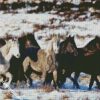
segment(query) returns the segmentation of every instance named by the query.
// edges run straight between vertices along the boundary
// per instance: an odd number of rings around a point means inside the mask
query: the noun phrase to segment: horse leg
[[[27,86],[32,86],[32,80],[30,76],[32,72],[32,67],[31,69],[30,65],[25,73],[25,76],[27,80],[26,79],[27,83]]]
[[[79,72],[75,72],[74,78],[73,83],[74,81],[74,86],[76,86],[76,88],[80,88],[79,83],[78,85],[78,80],[80,73]]]
[[[30,77],[30,73],[26,73],[31,71],[30,70],[31,66],[29,69],[30,62],[30,58],[28,57],[26,57],[23,62],[24,76],[25,74],[26,82],[27,86],[31,86],[32,85],[32,81]]]
[[[57,84],[60,88],[62,86],[64,82],[61,80],[64,80],[64,74],[63,76],[62,71],[63,69],[59,67],[58,66],[57,77]]]
[[[80,89],[80,87],[78,83],[75,79],[70,76],[71,77],[69,77],[72,82],[73,82],[77,89]]]
[[[50,85],[52,81],[53,77],[53,73],[51,71],[50,73],[48,72],[47,71],[44,83],[45,85],[48,84]]]
[[[0,77],[0,86],[4,85],[3,84],[4,81],[5,83],[6,77],[4,74],[1,74]]]
[[[95,75],[91,75],[90,83],[89,86],[88,90],[91,90],[92,87],[95,79],[96,79],[96,76]]]
[[[95,79],[95,80],[98,87],[100,90],[100,83],[97,77],[97,75]]]
[[[26,57],[23,62],[23,64],[24,74],[26,72],[30,63],[30,58],[28,57]]]
[[[12,76],[10,72],[7,72],[5,75],[8,80],[8,82],[4,83],[4,88],[8,88],[10,85],[12,80]]]
[[[64,75],[65,74],[64,78],[65,77],[68,77],[73,83],[76,87],[76,88],[80,89],[80,87],[77,81],[78,78],[80,73],[76,73],[76,74],[74,78],[71,77],[72,71],[70,69],[69,71],[65,71]]]
[[[57,70],[56,70],[54,71],[53,72],[53,80],[55,89],[58,89],[57,84]]]
[[[75,87],[76,86],[77,89],[80,89],[80,87],[77,81],[80,73],[75,73],[74,79],[72,76],[71,78],[71,74],[72,72],[71,71],[66,74],[68,75],[67,78],[68,76],[73,83]]]

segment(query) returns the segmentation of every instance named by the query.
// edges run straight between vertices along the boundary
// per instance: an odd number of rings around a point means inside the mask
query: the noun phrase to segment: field
[[[44,87],[42,86],[39,88],[36,86],[40,83],[33,82],[35,83],[34,86],[36,87],[32,88],[24,88],[20,87],[11,89],[12,88],[5,89],[7,90],[1,89],[0,92],[0,100],[100,100],[100,90],[96,88],[96,86],[95,82],[91,91],[88,91],[88,86],[90,78],[90,75],[89,75],[82,73],[81,74],[80,78],[79,76],[80,89],[77,89],[73,88],[73,85],[71,81],[70,81],[67,77],[66,82],[62,88],[58,90],[56,90],[53,88],[51,87],[53,86],[44,86]]]

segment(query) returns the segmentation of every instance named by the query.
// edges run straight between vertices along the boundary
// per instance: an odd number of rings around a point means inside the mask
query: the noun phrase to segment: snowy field
[[[93,39],[94,39],[95,36],[100,36],[100,19],[96,18],[93,19],[92,17],[86,14],[88,17],[85,21],[80,21],[77,19],[73,19],[69,21],[68,22],[67,15],[63,13],[65,12],[61,12],[58,14],[57,15],[56,11],[53,11],[41,13],[37,13],[27,14],[25,10],[18,10],[19,13],[16,14],[12,13],[7,13],[5,14],[2,10],[0,13],[0,38],[6,37],[8,35],[20,37],[20,36],[31,33],[35,34],[36,40],[38,40],[38,37],[41,36],[48,36],[51,34],[55,34],[66,35],[66,36],[70,34],[71,36],[75,36],[77,35],[85,37],[89,36],[92,38],[87,38],[86,41],[88,41],[88,42]],[[95,86],[96,86],[94,82],[93,88],[91,91],[87,91],[90,79],[90,77],[91,76],[82,74],[78,80],[81,87],[81,90],[73,89],[73,85],[71,81],[68,79],[66,79],[66,82],[61,90],[58,91],[54,90],[47,91],[44,89],[16,89],[0,90],[0,100],[100,100],[100,90],[96,89]],[[82,18],[85,16],[81,15],[80,14],[80,18]],[[78,47],[83,44],[77,44]],[[77,41],[76,39],[76,43],[79,43],[78,39]],[[87,44],[88,43],[84,44],[83,45],[83,46]],[[38,42],[41,43],[41,41]],[[9,99],[6,98],[8,97]],[[66,89],[63,89],[64,88]]]
[[[87,92],[79,91],[74,91],[70,92],[70,90],[63,90],[59,91],[59,92],[55,90],[51,92],[49,92],[47,93],[41,90],[23,90],[25,91],[21,90],[15,90],[16,94],[16,96],[11,97],[14,99],[12,100],[96,100],[100,100],[100,91],[96,92],[92,91]],[[5,95],[4,94],[7,94],[7,90],[6,92],[4,91],[0,91],[0,96],[4,97]],[[5,100],[3,98],[1,99],[0,100]],[[10,100],[11,100],[13,99],[9,99]],[[3,96],[2,94],[3,93]]]
[[[77,34],[81,36],[93,35],[94,36],[100,36],[100,30],[99,25],[100,27],[100,21],[99,19],[94,17],[94,19],[90,16],[86,14],[89,14],[89,12],[84,15],[80,15],[79,18],[77,18],[76,19],[70,18],[67,17],[67,14],[64,14],[64,12],[59,12],[61,13],[57,14],[56,11],[53,11],[41,13],[36,13],[28,14],[23,11],[23,12],[15,14],[13,13],[6,13],[6,14],[1,11],[0,14],[0,37],[5,37],[6,35],[19,36],[24,35],[22,34],[32,33],[37,34],[41,33],[46,35],[55,34],[65,34],[63,35],[69,34],[73,36],[75,36]],[[89,17],[83,21],[80,21],[79,19],[80,18],[88,17],[87,16]],[[76,16],[71,16],[74,17]],[[68,21],[69,20],[71,21]]]
[[[90,91],[86,92],[88,91],[74,90],[64,89],[63,91],[63,89],[59,91],[54,90],[50,92],[45,92],[44,90],[40,89],[32,89],[24,90],[18,89],[20,90],[14,90],[12,91],[16,94],[12,94],[10,91],[6,91],[4,90],[0,91],[0,100],[100,100],[100,91]],[[9,99],[5,99],[3,98],[7,98],[8,94],[9,95]]]
[[[34,13],[30,14],[26,13],[26,9],[22,9],[24,10],[18,10],[16,14],[12,13],[4,13],[2,10],[0,13],[0,37],[2,38],[8,36],[20,37],[21,36],[27,34],[31,34],[29,33],[35,34],[36,39],[38,42],[38,37],[42,36],[46,36],[46,37],[52,34],[57,34],[65,36],[72,35],[70,36],[74,36],[75,42],[78,48],[81,48],[88,44],[89,42],[95,38],[95,36],[100,36],[100,19],[95,16],[89,16],[91,15],[89,11],[85,12],[85,15],[81,15],[81,13],[76,19],[74,18],[76,13],[71,15],[72,16],[68,17],[68,14],[64,12],[61,12],[57,13],[57,11],[53,11],[38,13]],[[77,35],[83,37],[82,39],[78,39],[77,36]],[[22,11],[21,13],[19,12]]]
[[[100,100],[100,90],[99,90],[95,88],[95,83],[91,91],[86,90],[88,89],[88,85],[90,77],[89,75],[81,74],[81,78],[80,76],[79,81],[81,88],[82,89],[77,90],[79,89],[74,89],[73,86],[72,82],[68,79],[66,79],[66,83],[65,83],[63,88],[58,91],[51,87],[52,88],[44,88],[46,87],[38,88],[33,88],[35,89],[29,88],[31,89],[25,88],[27,89],[23,88],[19,88],[13,89],[10,88],[6,90],[0,90],[0,100]],[[37,84],[36,82],[35,86]]]
[[[88,91],[88,87],[90,79],[90,75],[89,75],[82,73],[81,72],[81,76],[79,78],[80,89],[77,89],[73,88],[73,85],[71,81],[70,81],[67,77],[66,82],[63,87],[59,90],[58,91],[51,87],[42,87],[38,88],[37,86],[39,83],[34,81],[35,88],[23,88],[21,87],[20,89],[20,87],[12,89],[10,88],[6,90],[2,90],[1,88],[0,93],[0,100],[100,100],[100,90],[98,89],[96,89],[96,85],[95,82],[91,91]]]

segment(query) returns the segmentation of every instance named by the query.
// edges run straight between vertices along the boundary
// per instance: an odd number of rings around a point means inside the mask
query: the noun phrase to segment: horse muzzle
[[[20,58],[20,54],[18,54],[17,53],[16,58]]]

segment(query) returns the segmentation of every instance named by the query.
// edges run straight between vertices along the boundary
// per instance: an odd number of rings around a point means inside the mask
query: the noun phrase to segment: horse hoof
[[[3,84],[4,83],[0,82],[0,86],[3,86]]]
[[[10,85],[11,84],[3,83],[3,85],[4,89],[8,89]]]
[[[89,87],[88,90],[91,91],[91,87]]]
[[[57,86],[56,89],[58,91],[61,89]]]
[[[80,89],[80,86],[78,85],[75,86],[77,87],[75,88]]]
[[[80,89],[80,86],[78,86],[77,89]]]

